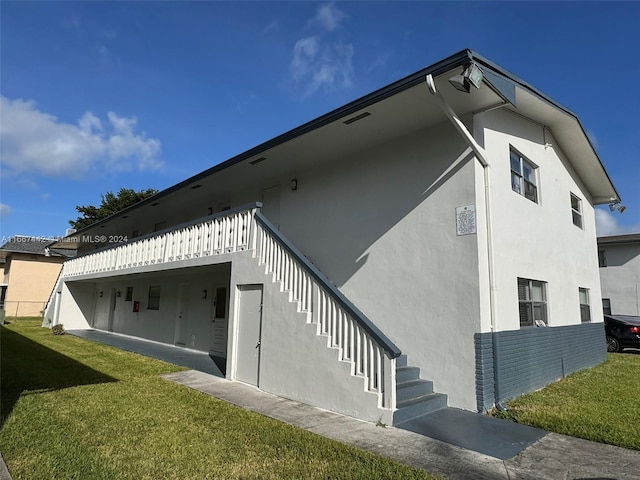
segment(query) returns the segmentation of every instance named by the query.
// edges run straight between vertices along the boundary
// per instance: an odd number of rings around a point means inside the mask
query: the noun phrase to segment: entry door
[[[259,386],[259,376],[261,341],[262,303],[263,288],[262,285],[248,285],[239,287],[239,326],[238,330],[236,379],[249,384]]]
[[[280,228],[280,184],[263,190],[263,206],[261,210],[263,214],[276,228]]]
[[[189,285],[185,284],[180,286],[176,316],[174,339],[174,345],[186,346],[186,340],[188,328],[189,293],[190,289]]]
[[[211,329],[210,350],[210,354],[218,357],[227,358],[227,342],[228,320],[227,312],[228,292],[226,285],[216,286],[213,301]]]

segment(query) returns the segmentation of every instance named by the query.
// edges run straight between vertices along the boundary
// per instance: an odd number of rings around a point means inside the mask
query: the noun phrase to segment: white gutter
[[[495,278],[494,252],[492,226],[492,220],[490,170],[490,164],[483,148],[477,143],[472,135],[451,107],[437,90],[435,84],[432,74],[430,74],[426,76],[426,82],[430,92],[440,107],[456,129],[465,140],[473,151],[477,159],[483,168],[483,179],[485,191],[484,200],[486,223],[486,235],[488,262],[490,317],[490,323],[492,335],[494,366],[494,396],[496,405],[500,402],[499,393],[498,374],[496,326],[495,311],[495,293],[496,289]]]

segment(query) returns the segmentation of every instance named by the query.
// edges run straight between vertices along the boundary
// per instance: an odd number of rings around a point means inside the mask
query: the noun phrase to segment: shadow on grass
[[[51,391],[82,385],[116,382],[116,379],[93,369],[73,359],[59,353],[13,331],[0,326],[0,383],[1,387],[0,400],[0,427],[1,429],[21,395]]]

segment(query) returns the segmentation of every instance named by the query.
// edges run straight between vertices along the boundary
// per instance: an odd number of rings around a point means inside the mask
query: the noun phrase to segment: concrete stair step
[[[396,360],[396,367],[406,367],[407,365],[407,355],[405,354],[401,354]]]
[[[416,380],[420,378],[420,369],[417,367],[404,366],[402,367],[396,367],[396,382],[398,385],[402,383],[411,381]]]
[[[397,425],[419,416],[425,415],[447,407],[447,394],[432,393],[407,400],[397,402],[397,409],[394,413],[393,418],[393,425]]]
[[[433,393],[433,382],[421,379],[415,379],[407,382],[397,383],[396,394],[397,402],[402,402]]]

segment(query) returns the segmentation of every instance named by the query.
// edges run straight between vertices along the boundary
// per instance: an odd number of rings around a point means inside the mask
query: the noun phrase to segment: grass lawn
[[[556,383],[507,403],[510,412],[500,412],[496,416],[555,432],[632,449],[640,450],[640,354],[609,354],[606,362],[591,369],[575,373]]]
[[[245,478],[326,479],[330,478],[361,479],[383,478],[434,479],[429,474],[248,411],[159,378],[160,374],[182,370],[176,366],[67,335],[55,336],[47,329],[40,328],[40,320],[15,320],[0,330],[1,354],[1,388],[0,450],[14,479],[224,479]]]

